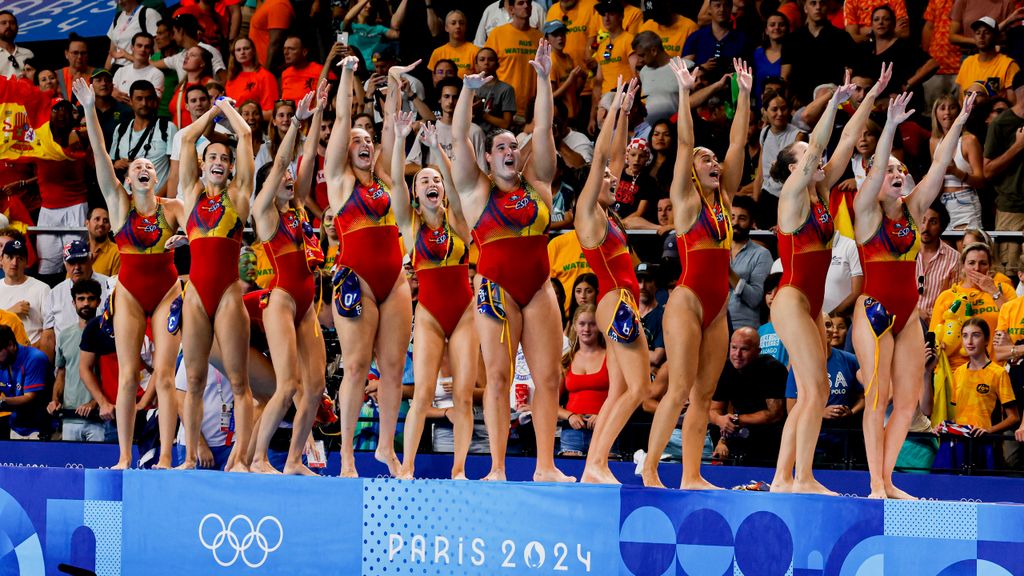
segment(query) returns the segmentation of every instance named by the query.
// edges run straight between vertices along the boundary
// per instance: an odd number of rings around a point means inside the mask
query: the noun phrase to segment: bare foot
[[[721,490],[723,489],[710,483],[703,478],[698,476],[698,478],[694,480],[689,480],[683,479],[679,488],[686,490]]]
[[[453,472],[451,478],[453,480],[469,480],[464,472]]]
[[[797,481],[792,484],[791,490],[793,493],[808,494],[815,494],[831,496],[838,496],[839,494],[827,488],[812,478],[810,481]]]
[[[197,469],[197,463],[193,462],[186,461],[173,469],[178,470],[193,470]]]
[[[239,462],[230,468],[225,470],[227,472],[248,473],[251,472],[250,468],[243,463]],[[266,465],[272,470],[274,470],[274,473],[280,474],[281,473],[268,464]]]
[[[777,481],[773,481],[770,485],[770,492],[775,493],[789,493],[794,492],[793,486],[793,482],[790,480],[787,481],[781,480]]]
[[[403,467],[395,477],[400,480],[415,480],[414,474],[414,470]]]
[[[284,465],[283,474],[288,475],[318,476],[318,474],[307,467],[300,463],[296,465],[288,464]]]
[[[883,499],[887,498],[885,491],[881,489],[872,490],[866,498],[873,499]]]
[[[581,483],[620,485],[621,483],[610,470],[607,466],[601,467],[594,466],[585,468],[580,480]]]
[[[268,474],[281,474],[281,472],[275,468],[266,460],[261,460],[259,461],[254,461],[248,471],[255,473]]]
[[[643,483],[645,487],[658,488],[665,489],[666,487],[661,481],[656,469],[652,471],[645,469],[642,474]]]
[[[548,470],[536,470],[533,477],[534,482],[548,482],[571,483],[575,483],[577,478],[563,474],[557,467],[553,467]]]
[[[891,499],[908,500],[917,500],[918,498],[913,496],[898,488],[893,485],[889,485],[885,487],[885,493],[886,497]]]
[[[153,466],[152,465],[152,469],[157,470],[168,470],[172,469],[171,462],[160,461]]]
[[[506,481],[506,474],[504,470],[492,470],[483,478],[480,480],[487,481]]]
[[[384,452],[379,447],[375,452],[375,459],[380,462],[386,464],[389,470],[390,475],[397,478],[401,472],[401,464],[395,453],[392,451],[388,453]]]
[[[358,473],[353,464],[353,466],[348,467],[344,467],[341,469],[340,476],[342,478],[359,478]]]

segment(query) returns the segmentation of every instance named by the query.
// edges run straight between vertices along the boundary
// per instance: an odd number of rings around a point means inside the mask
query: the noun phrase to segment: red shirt
[[[565,379],[565,387],[568,394],[568,401],[565,408],[572,412],[581,415],[598,414],[608,395],[609,385],[609,376],[606,357],[601,368],[597,373],[581,375],[573,372],[571,368],[567,371]]]
[[[173,92],[168,105],[168,109],[171,116],[171,121],[176,125],[179,130],[191,124],[193,120],[187,108],[187,98],[184,91],[186,86],[191,85],[189,82],[180,82]],[[195,84],[205,85],[213,79],[209,77],[205,77]]]
[[[290,28],[295,18],[295,12],[290,0],[266,0],[255,12],[251,18],[249,36],[254,44],[259,62],[266,67],[268,59],[268,53],[270,41],[270,30],[286,30]]]
[[[279,93],[278,81],[274,75],[266,69],[262,67],[255,72],[241,72],[233,79],[228,80],[225,88],[227,95],[236,101],[239,107],[248,100],[253,100],[259,103],[262,111],[271,111]]]
[[[84,155],[76,155],[75,159],[63,160],[54,160],[34,159],[37,170],[37,182],[40,193],[43,208],[52,209],[58,209],[86,203],[88,195],[86,175],[90,169],[90,164]]]
[[[300,69],[295,66],[288,66],[281,74],[281,99],[297,102],[303,98],[307,93],[316,90],[318,80],[323,66],[314,62],[310,62]]]

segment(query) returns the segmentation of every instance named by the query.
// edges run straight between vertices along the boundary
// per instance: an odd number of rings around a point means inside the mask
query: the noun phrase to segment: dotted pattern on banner
[[[475,568],[470,562],[473,555],[471,545],[473,535],[469,518],[501,518],[497,513],[502,503],[492,502],[468,502],[465,493],[459,493],[463,483],[447,481],[421,481],[411,482],[385,478],[363,480],[363,542],[362,573],[378,576],[397,575],[450,575],[459,566]],[[413,540],[421,536],[422,556],[413,553]],[[391,550],[393,534],[395,539],[395,549]],[[397,538],[401,538],[401,548],[398,549]],[[459,556],[460,538],[462,552]]]
[[[85,500],[84,505],[84,524],[92,530],[96,539],[96,575],[101,576],[119,576],[121,572],[122,512],[122,503],[113,501],[103,501]]]
[[[977,540],[977,505],[972,503],[931,501],[926,500],[912,501],[886,500],[884,504],[884,535],[894,536],[951,540]]]
[[[734,561],[733,564],[733,576],[745,576],[744,574]],[[794,576],[794,566],[792,560],[784,576]]]

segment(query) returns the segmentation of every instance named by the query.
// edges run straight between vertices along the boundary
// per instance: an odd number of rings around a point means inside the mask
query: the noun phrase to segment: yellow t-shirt
[[[443,45],[435,49],[432,53],[428,63],[428,69],[433,71],[436,65],[439,60],[448,59],[454,61],[457,67],[459,77],[462,78],[470,71],[479,48],[470,42],[466,42],[461,47],[454,47],[449,44]]]
[[[972,317],[979,316],[989,325],[991,335],[995,333],[1000,313],[990,293],[976,289],[966,290],[959,284],[954,284],[951,288],[940,293],[936,300],[933,310],[931,329],[937,333],[942,330],[944,324],[943,313],[949,309],[955,300],[962,297],[966,299],[972,309]],[[1004,301],[1004,308],[1012,303],[1017,298],[1012,285],[997,283]],[[967,357],[961,345],[955,353],[948,356],[951,368],[955,369],[967,363]],[[990,338],[988,352],[990,357],[994,357],[993,346]]]
[[[542,34],[539,30],[531,27],[524,31],[517,29],[511,23],[494,28],[488,38],[485,46],[492,48],[498,54],[499,66],[497,73],[498,79],[512,86],[515,91],[518,115],[525,116],[526,111],[536,94],[536,72],[529,63],[535,56]]]
[[[1004,90],[1009,90],[1013,77],[1020,68],[1013,59],[1003,54],[999,54],[990,62],[982,62],[977,54],[966,58],[961,64],[960,69],[955,81],[962,91],[974,82],[981,82],[993,93],[998,93]]]
[[[121,265],[120,255],[116,245],[111,241],[107,241],[98,246],[94,254],[93,267],[93,271],[108,276],[113,276],[117,275],[120,269]]]
[[[997,323],[996,331],[1002,331],[1006,333],[1012,343],[1024,338],[1024,298],[1019,298],[1006,303],[1000,310]]]
[[[567,12],[563,10],[559,2],[555,2],[548,11],[546,21],[561,20],[568,28],[566,39],[565,52],[572,57],[577,66],[585,67],[586,58],[592,51],[592,39],[596,37],[601,24],[601,19],[594,9],[594,3],[581,1]]]
[[[24,346],[31,346],[22,321],[17,315],[9,311],[0,309],[0,325],[9,326],[12,331],[17,343]]]
[[[643,21],[643,12],[638,8],[629,4],[625,4],[623,18],[622,26],[624,30],[634,35],[634,36],[640,32]]]
[[[567,310],[570,302],[573,284],[578,276],[592,271],[584,255],[575,230],[571,230],[560,235],[552,237],[548,245],[548,250],[551,269],[551,278],[559,281],[562,285],[566,294],[566,298],[563,304]]]
[[[669,57],[681,56],[682,50],[686,40],[689,35],[698,29],[697,24],[692,20],[683,16],[680,16],[673,26],[664,27],[652,20],[645,21],[640,27],[640,31],[651,31],[658,35],[662,40],[664,49]]]
[[[570,73],[575,67],[575,63],[572,58],[563,52],[559,53],[552,50],[552,69],[551,73],[552,91],[556,90],[568,77]],[[571,88],[561,96],[561,100],[565,104],[569,118],[574,118],[579,110],[579,95],[580,81],[577,80],[575,89]]]
[[[953,378],[956,410],[955,423],[984,428],[992,427],[991,415],[998,405],[1014,401],[1015,397],[1008,374],[1003,367],[994,362],[990,363],[980,370],[970,370],[967,364],[955,370]]]
[[[613,39],[607,38],[607,33],[603,33],[599,41],[598,48],[593,57],[598,63],[601,76],[601,94],[617,89],[618,76],[621,75],[624,84],[628,82],[636,75],[630,64],[628,56],[632,50],[631,46],[634,36],[627,32],[622,32]]]

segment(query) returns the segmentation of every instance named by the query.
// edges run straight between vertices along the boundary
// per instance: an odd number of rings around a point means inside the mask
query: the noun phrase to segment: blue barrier
[[[241,574],[333,574],[544,575],[573,574],[663,576],[690,574],[798,575],[913,574],[949,576],[963,574],[1022,574],[1024,568],[1024,506],[958,502],[908,502],[735,492],[696,492],[605,486],[377,479],[306,478],[175,471],[127,471],[10,467],[0,469],[0,575],[60,575],[62,565],[102,575]]]

